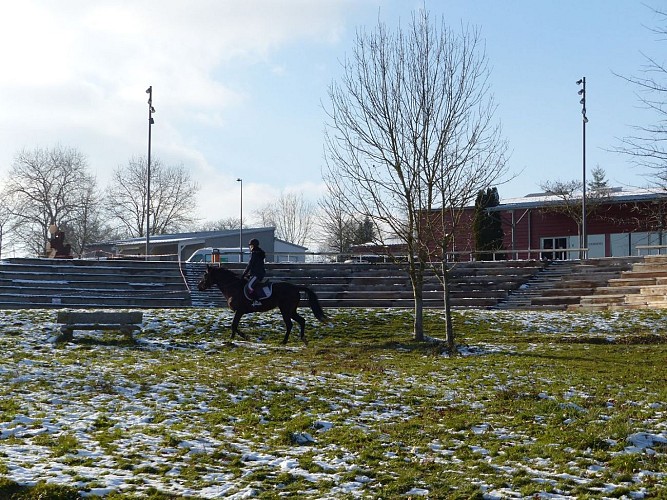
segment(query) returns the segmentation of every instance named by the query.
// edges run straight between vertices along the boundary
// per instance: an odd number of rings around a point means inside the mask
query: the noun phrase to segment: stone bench
[[[74,330],[111,330],[123,333],[128,339],[133,340],[133,333],[141,329],[141,324],[143,320],[143,312],[139,311],[124,312],[112,311],[94,311],[90,312],[68,311],[59,311],[57,317],[57,321],[60,325],[60,336],[55,339],[56,342],[61,341],[68,341],[72,340]]]

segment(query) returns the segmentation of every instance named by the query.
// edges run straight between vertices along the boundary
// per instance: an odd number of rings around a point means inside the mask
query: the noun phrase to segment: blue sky
[[[328,85],[340,76],[340,62],[351,50],[356,28],[374,29],[378,18],[390,26],[409,22],[412,11],[424,5],[434,16],[443,16],[450,27],[457,28],[462,23],[480,27],[491,69],[491,88],[498,106],[497,114],[511,149],[510,169],[518,176],[498,189],[504,200],[537,191],[544,181],[581,179],[582,129],[577,79],[587,77],[587,166],[601,165],[613,185],[644,186],[647,180],[623,156],[607,151],[631,132],[630,125],[650,123],[652,116],[640,108],[634,87],[612,73],[637,76],[645,62],[641,52],[659,57],[665,46],[646,27],[655,27],[659,19],[642,1],[628,0],[425,0],[232,0],[95,0],[16,0],[4,6],[0,26],[0,170],[6,173],[16,153],[24,147],[75,146],[84,153],[101,186],[106,184],[112,169],[147,151],[147,86],[153,85],[155,108],[152,153],[167,163],[183,163],[202,187],[198,208],[202,220],[239,216],[239,177],[243,178],[244,221],[250,219],[252,211],[277,198],[282,191],[302,192],[313,200],[322,195],[323,134]]]

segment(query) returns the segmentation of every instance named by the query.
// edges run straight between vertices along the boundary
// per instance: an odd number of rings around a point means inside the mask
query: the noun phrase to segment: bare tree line
[[[638,76],[629,76],[617,75],[635,86],[637,98],[641,106],[651,112],[658,119],[652,124],[639,124],[632,126],[632,133],[621,139],[615,151],[627,156],[631,163],[648,171],[647,176],[651,179],[652,183],[667,191],[667,148],[664,143],[667,136],[667,66],[664,60],[652,55],[644,53],[645,65],[641,68]],[[657,36],[657,40],[665,42],[667,33],[667,10],[651,9],[658,17],[660,25],[649,30]]]
[[[81,256],[90,243],[146,236],[147,161],[145,157],[135,157],[114,169],[107,187],[101,188],[90,171],[87,159],[78,149],[56,146],[51,148],[24,149],[16,155],[0,193],[0,246],[10,238],[21,254],[39,256],[44,254],[49,235],[49,227],[54,224],[64,231],[75,256]],[[184,165],[166,165],[158,157],[151,160],[151,188],[150,227],[151,235],[168,234],[181,231],[214,231],[239,229],[240,219],[232,217],[211,221],[201,221],[196,217],[198,186]],[[313,242],[320,244],[319,250],[345,251],[353,244],[360,242],[359,237],[347,237],[332,246],[328,246],[334,239],[326,233],[328,224],[320,222],[319,204],[308,201],[302,193],[283,192],[277,199],[255,211],[247,223],[276,228],[276,238],[304,246]]]
[[[110,185],[101,190],[90,171],[87,159],[78,149],[56,146],[51,148],[24,149],[17,154],[9,170],[1,195],[2,227],[4,235],[9,235],[23,253],[39,256],[43,255],[49,235],[48,228],[54,224],[64,231],[75,255],[80,256],[89,243],[120,238],[127,238],[145,235],[147,165],[145,158],[133,159],[114,171]],[[194,195],[199,188],[183,165],[165,166],[158,159],[150,166],[154,186],[151,190],[151,234],[160,234],[194,223]]]

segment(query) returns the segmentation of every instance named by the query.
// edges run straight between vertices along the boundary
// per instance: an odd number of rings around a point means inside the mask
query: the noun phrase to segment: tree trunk
[[[413,290],[414,300],[414,329],[413,333],[415,341],[424,341],[423,310],[423,292],[424,270],[424,265],[420,262],[411,262],[409,272]]]
[[[421,286],[417,287],[416,288],[413,283],[414,301],[414,339],[417,341],[424,341],[423,313],[423,291]]]
[[[455,347],[454,336],[451,313],[451,308],[449,288],[450,281],[449,280],[449,270],[445,261],[442,264],[443,282],[443,305],[445,312],[445,321],[446,341],[448,349],[451,355],[455,352]]]

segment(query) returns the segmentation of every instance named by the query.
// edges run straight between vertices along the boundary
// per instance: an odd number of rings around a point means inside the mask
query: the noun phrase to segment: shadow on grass
[[[48,484],[43,481],[38,482],[34,487],[24,486],[5,478],[0,478],[0,498],[12,500],[78,500],[83,498],[76,488],[68,486]]]
[[[556,341],[563,344],[580,344],[603,345],[656,345],[667,344],[667,335],[650,334],[633,334],[621,336],[615,338],[584,336],[570,336],[559,338]]]
[[[402,352],[438,356],[446,354],[451,354],[446,343],[447,342],[430,340],[420,342],[412,340],[401,341],[384,339],[376,342],[359,343],[354,341],[346,342],[341,342],[336,345],[315,346],[316,353],[333,353],[344,350],[356,349],[358,351],[364,353],[374,353],[385,352],[398,353]]]

